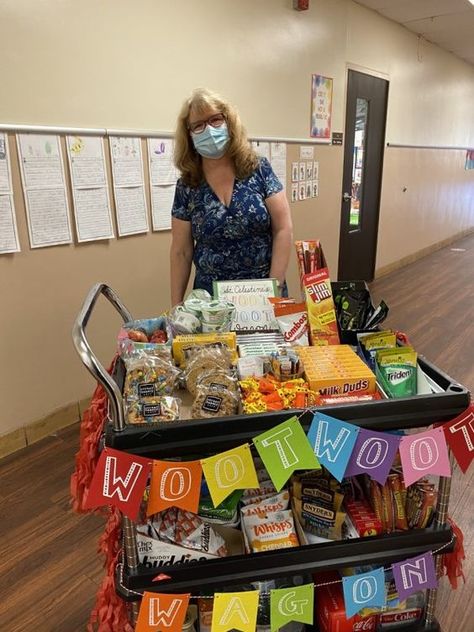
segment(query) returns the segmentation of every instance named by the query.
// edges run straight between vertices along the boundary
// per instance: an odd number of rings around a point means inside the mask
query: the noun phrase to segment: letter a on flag
[[[175,506],[194,513],[198,512],[202,473],[201,461],[175,462],[153,460],[151,484],[147,510],[147,515],[151,516],[171,506]]]
[[[201,463],[214,507],[218,507],[234,490],[241,489],[259,488],[259,484],[249,444],[245,444],[231,450],[201,460]]]
[[[185,618],[190,596],[189,594],[161,594],[150,592],[144,592],[140,607],[137,623],[135,628],[135,632],[181,632]]]
[[[293,472],[300,469],[320,469],[320,464],[299,421],[295,416],[252,439],[276,489],[280,491]]]
[[[102,452],[97,465],[85,504],[85,508],[92,508],[109,505],[113,505],[132,520],[136,520],[138,515],[140,505],[146,485],[151,464],[150,459],[134,456],[127,453],[109,448],[105,448]]]
[[[245,591],[247,592],[227,593],[215,593],[214,600],[214,605],[212,617],[211,632],[227,632],[234,629],[243,632],[255,632],[259,597],[259,591]]]

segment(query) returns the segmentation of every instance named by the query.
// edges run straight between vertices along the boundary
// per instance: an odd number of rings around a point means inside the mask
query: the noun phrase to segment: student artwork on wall
[[[334,79],[317,74],[312,74],[312,80],[311,103],[311,124],[310,133],[311,137],[323,141],[330,142],[331,136],[332,103],[333,83]]]
[[[291,163],[291,176],[292,180],[291,195],[291,200],[293,203],[317,197],[319,196],[319,161],[312,160],[305,160],[295,161]],[[314,147],[309,147],[300,146],[300,157],[310,158],[314,158]],[[308,151],[310,148],[312,151]]]
[[[0,254],[4,254],[16,252],[20,250],[13,195],[10,160],[8,146],[8,139],[6,134],[0,133]]]

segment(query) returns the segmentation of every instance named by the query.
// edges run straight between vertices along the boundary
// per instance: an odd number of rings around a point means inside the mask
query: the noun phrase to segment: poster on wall
[[[311,137],[323,141],[330,142],[331,138],[332,95],[333,93],[333,79],[331,78],[316,74],[312,74],[311,105],[311,126],[310,133]]]
[[[474,169],[474,149],[470,150],[467,150],[466,153],[465,169],[467,170]]]

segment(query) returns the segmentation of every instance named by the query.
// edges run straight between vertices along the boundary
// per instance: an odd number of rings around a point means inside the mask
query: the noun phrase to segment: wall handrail
[[[425,149],[448,150],[473,151],[474,147],[461,146],[457,146],[429,145],[405,144],[397,143],[391,143],[387,142],[385,146],[392,148],[404,148]]]

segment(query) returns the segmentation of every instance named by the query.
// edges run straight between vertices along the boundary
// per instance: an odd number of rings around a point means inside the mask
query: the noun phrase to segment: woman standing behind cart
[[[175,163],[182,175],[177,184],[172,213],[172,242],[170,254],[171,272],[171,300],[173,305],[183,300],[194,260],[195,272],[194,288],[204,288],[212,294],[214,280],[264,278],[276,278],[280,289],[284,291],[286,274],[292,241],[292,225],[289,207],[282,185],[274,173],[267,159],[258,158],[248,141],[245,131],[235,108],[216,94],[204,89],[196,89],[185,102],[178,117],[175,146]]]

